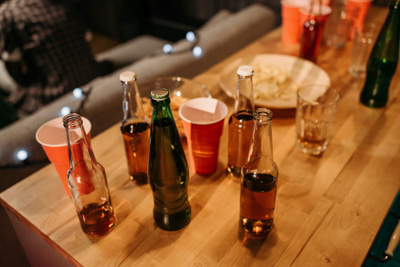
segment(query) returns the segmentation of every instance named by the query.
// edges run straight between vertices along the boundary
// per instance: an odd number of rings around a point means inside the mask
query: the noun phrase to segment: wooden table
[[[226,174],[227,154],[227,128],[223,131],[218,170],[208,178],[191,173],[189,187],[189,195],[193,216],[190,225],[177,232],[166,232],[154,226],[152,214],[153,202],[150,186],[137,186],[128,180],[126,162],[118,124],[93,139],[93,148],[98,161],[103,164],[107,172],[113,204],[117,217],[117,225],[113,232],[97,242],[90,241],[82,232],[72,203],[64,192],[54,167],[50,165],[35,173],[1,194],[1,203],[6,208],[32,263],[44,265],[54,260],[59,261],[58,266],[73,264],[87,266],[212,266],[216,265],[231,266],[289,266],[360,266],[400,186],[400,100],[400,81],[399,68],[392,83],[389,103],[385,109],[370,109],[358,103],[359,96],[364,80],[351,77],[347,72],[352,45],[349,41],[345,48],[338,50],[322,46],[317,63],[331,76],[332,85],[340,91],[341,98],[330,143],[326,152],[320,157],[309,156],[299,151],[295,146],[295,125],[293,117],[280,118],[278,113],[272,122],[274,155],[279,171],[274,229],[269,238],[263,241],[242,240],[238,231],[239,201],[239,180]],[[199,82],[205,84],[214,96],[224,101],[232,108],[233,101],[222,92],[218,84],[219,73],[229,64],[240,57],[265,53],[278,53],[298,56],[299,46],[283,46],[280,42],[281,32],[278,28],[195,78]],[[386,16],[387,9],[374,8],[374,20],[381,24]]]

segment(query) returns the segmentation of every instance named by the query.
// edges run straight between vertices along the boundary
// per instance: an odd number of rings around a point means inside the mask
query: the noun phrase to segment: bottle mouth
[[[273,115],[272,111],[267,108],[257,108],[254,114],[254,116],[257,122],[261,124],[271,122],[272,120],[272,115]]]
[[[83,122],[80,115],[76,113],[71,113],[63,117],[63,123],[64,127],[76,127],[82,125],[82,121]]]

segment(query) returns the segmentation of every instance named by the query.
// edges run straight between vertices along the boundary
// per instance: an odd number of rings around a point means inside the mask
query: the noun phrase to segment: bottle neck
[[[370,64],[373,59],[375,64],[386,65],[393,65],[395,70],[397,65],[399,53],[399,49],[400,33],[399,35],[400,27],[400,0],[393,0],[390,5],[389,13],[379,33],[378,37],[371,53],[370,60],[368,64],[368,68],[371,68]]]
[[[151,104],[153,108],[153,114],[152,119],[163,118],[167,117],[168,118],[173,119],[173,116],[172,111],[170,107],[170,98],[168,97],[162,100],[151,99]]]
[[[273,162],[272,135],[271,125],[272,117],[272,112],[265,108],[259,108],[256,112],[254,118],[254,127],[252,139],[252,143],[250,149],[248,160],[248,162],[252,162],[257,161],[260,166],[267,165]]]
[[[69,156],[70,165],[72,169],[76,166],[84,162],[91,162],[96,165],[96,160],[91,148],[89,141],[84,128],[82,120],[80,116],[76,114],[70,114],[64,117],[64,126],[66,129],[67,140]]]
[[[400,0],[392,0],[389,7],[389,13],[383,27],[384,30],[385,26],[388,27],[388,24],[392,24],[394,26],[392,27],[397,27],[397,31],[399,26],[400,20],[399,22],[400,4]],[[391,29],[394,31],[395,31],[395,29]],[[395,26],[396,24],[397,26]]]
[[[400,0],[392,0],[389,7],[389,12],[385,21],[379,34],[378,39],[384,38],[388,38],[386,32],[389,31],[393,34],[396,34],[399,29],[399,25],[400,21],[399,22],[400,6]]]
[[[122,82],[123,100],[122,99],[123,113],[123,123],[129,120],[134,119],[148,122],[148,119],[145,114],[143,108],[142,101],[136,81],[131,81],[127,82]]]
[[[236,98],[235,103],[235,107],[234,112],[237,113],[240,111],[246,111],[250,113],[254,113],[254,106],[253,85],[252,76],[244,76],[238,75],[238,84]]]
[[[400,0],[392,0],[390,4],[390,8],[393,9],[399,9],[400,7]]]

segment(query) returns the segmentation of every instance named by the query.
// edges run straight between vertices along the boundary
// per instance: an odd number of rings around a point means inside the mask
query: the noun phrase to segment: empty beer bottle
[[[150,139],[150,148],[148,166],[148,175],[151,188],[153,192],[154,204],[153,214],[156,225],[162,229],[170,231],[180,229],[189,224],[191,217],[191,208],[188,199],[188,184],[189,174],[187,162],[170,106],[170,101],[168,89],[154,89],[151,93],[151,104],[153,108]]]
[[[360,97],[360,102],[368,107],[377,108],[386,106],[388,99],[390,82],[396,70],[399,54],[400,9],[400,0],[392,0],[390,4],[389,14],[388,15],[370,55],[367,65],[367,74],[365,84]]]
[[[273,221],[275,204],[276,193],[278,173],[278,169],[273,159],[271,126],[272,112],[266,108],[258,108],[255,113],[254,120],[254,128],[251,147],[248,158],[241,171],[240,209],[240,225],[251,238],[266,238],[270,232]]]
[[[250,147],[254,123],[253,120],[254,105],[253,88],[253,69],[251,66],[243,65],[238,68],[237,72],[238,78],[238,82],[235,102],[234,111],[229,120],[228,162],[228,166],[227,170],[235,176],[240,178],[240,172],[244,163],[247,158]]]
[[[136,81],[136,74],[131,71],[126,71],[119,76],[122,84],[123,98],[122,102],[123,112],[123,119],[121,125],[121,130],[123,137],[130,179],[138,184],[142,184],[147,183],[147,167],[150,133],[149,120],[146,116],[143,109],[142,101]]]
[[[89,237],[96,238],[104,235],[108,233],[113,229],[115,221],[114,213],[109,192],[108,184],[105,171],[102,165],[96,159],[85,131],[81,117],[77,113],[72,113],[63,117],[63,123],[66,130],[69,156],[70,164],[70,168],[67,175],[68,183],[71,194],[82,229]]]

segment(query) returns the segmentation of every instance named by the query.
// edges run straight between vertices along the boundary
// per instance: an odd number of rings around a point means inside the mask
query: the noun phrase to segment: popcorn
[[[258,64],[254,66],[254,68],[253,89],[255,99],[270,100],[279,99],[286,100],[291,99],[296,96],[296,93],[298,89],[298,85],[295,83],[293,81],[290,73],[285,67],[266,64]]]

